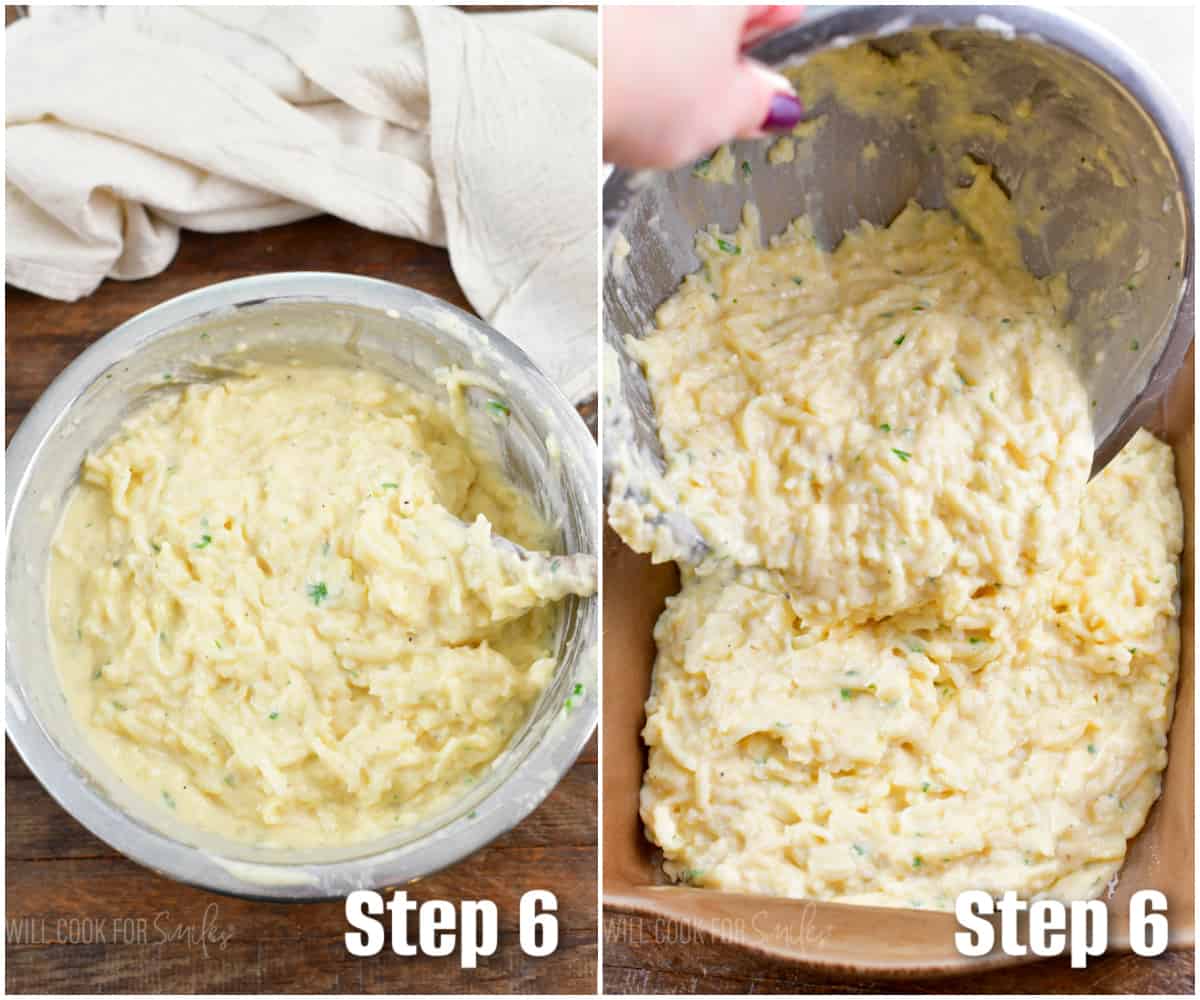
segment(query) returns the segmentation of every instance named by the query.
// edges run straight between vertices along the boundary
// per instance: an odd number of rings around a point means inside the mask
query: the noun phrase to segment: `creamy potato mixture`
[[[689,579],[657,624],[658,656],[644,734],[651,755],[642,793],[642,814],[649,834],[663,849],[669,875],[697,886],[845,902],[952,909],[956,894],[969,888],[1071,899],[1099,896],[1116,873],[1160,790],[1179,654],[1176,596],[1183,521],[1170,448],[1143,431],[1086,490],[1081,529],[1069,546],[1064,574],[1013,600],[1035,598],[1042,616],[1031,630],[1022,625],[1000,590],[978,597],[962,617],[944,625],[922,615],[903,615],[862,625],[808,631],[788,600],[788,582],[778,574],[743,570]]]
[[[1177,592],[1183,516],[1169,448],[1142,431],[1090,486],[1091,428],[1072,335],[1063,323],[1064,288],[1028,275],[987,170],[964,165],[975,181],[955,197],[956,214],[910,206],[885,230],[862,223],[831,254],[817,246],[804,219],[763,247],[752,210],[738,233],[706,232],[697,241],[703,264],[659,310],[654,330],[628,346],[644,367],[657,414],[670,500],[695,523],[710,551],[701,564],[683,567],[683,585],[655,628],[658,651],[644,737],[651,750],[640,805],[648,834],[663,850],[668,875],[694,885],[795,897],[945,909],[967,888],[1080,898],[1097,896],[1117,871],[1160,788],[1179,654]],[[632,502],[611,505],[612,523],[634,548],[672,559],[668,538]]]
[[[595,589],[576,561],[521,560],[492,533],[534,550],[552,549],[557,534],[493,461],[471,443],[447,406],[375,373],[316,367],[260,367],[217,383],[193,385],[142,408],[84,467],[53,546],[50,607],[55,655],[71,709],[96,751],[134,788],[184,822],[243,841],[276,846],[316,846],[364,840],[418,819],[462,793],[506,746],[555,672],[556,600]]]
[[[705,263],[659,311],[652,336],[628,342],[650,384],[667,461],[666,482],[717,558],[787,572],[798,611],[807,622],[864,620],[931,603],[942,618],[955,614],[982,585],[1017,586],[1060,565],[1063,541],[1073,532],[1093,450],[1086,393],[1073,368],[1073,343],[1056,318],[1056,295],[1022,269],[1014,252],[1002,257],[946,212],[927,212],[913,204],[884,231],[865,225],[847,236],[832,255],[819,249],[803,219],[767,248],[760,248],[754,215],[736,234],[705,233],[697,247]],[[637,513],[615,525],[636,534]],[[983,172],[974,181],[981,191],[995,186]]]

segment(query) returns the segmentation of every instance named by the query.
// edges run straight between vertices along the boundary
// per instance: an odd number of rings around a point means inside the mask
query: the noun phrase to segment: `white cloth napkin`
[[[254,229],[328,212],[368,228],[448,248],[455,274],[476,311],[526,350],[574,401],[595,391],[598,130],[595,15],[585,11],[473,14],[442,7],[32,7],[32,16],[7,28],[6,278],[11,284],[52,298],[74,300],[91,293],[105,277],[134,280],[161,272],[177,252],[180,227],[209,232]]]

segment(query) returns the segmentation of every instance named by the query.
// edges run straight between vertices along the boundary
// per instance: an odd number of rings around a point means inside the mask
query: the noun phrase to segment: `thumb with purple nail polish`
[[[761,126],[763,132],[788,132],[801,122],[803,115],[803,107],[800,101],[794,94],[776,93],[771,98],[768,113]]]

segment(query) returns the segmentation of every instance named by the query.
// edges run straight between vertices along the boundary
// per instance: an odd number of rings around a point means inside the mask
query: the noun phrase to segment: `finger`
[[[739,63],[723,104],[726,116],[725,125],[729,134],[741,138],[755,138],[771,132],[788,132],[803,119],[803,108],[789,81],[781,75],[753,60],[743,59]]]

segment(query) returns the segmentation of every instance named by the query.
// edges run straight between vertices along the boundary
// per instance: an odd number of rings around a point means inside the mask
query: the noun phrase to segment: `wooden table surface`
[[[342,940],[347,926],[341,903],[271,904],[224,897],[175,883],[131,862],[86,831],[52,800],[6,741],[7,990],[11,993],[118,993],[595,992],[597,970],[597,758],[595,737],[549,798],[516,829],[464,861],[409,888],[411,899],[492,899],[500,912],[500,948],[473,973],[461,971],[456,957],[399,959],[388,950],[369,960],[349,957]],[[257,232],[212,236],[185,232],[179,255],[164,274],[139,282],[106,281],[94,295],[77,303],[59,303],[7,288],[7,433],[9,437],[48,382],[88,344],[129,317],[172,296],[225,279],[272,271],[321,270],[353,272],[414,286],[469,310],[444,251],[363,230],[327,216]],[[525,957],[516,940],[518,901],[532,887],[552,890],[559,900],[560,942],[556,954],[542,959]]]
[[[1053,959],[974,976],[917,980],[888,980],[831,977],[800,970],[787,962],[750,953],[684,927],[660,925],[655,919],[605,909],[603,929],[603,985],[606,993],[629,994],[707,993],[730,994],[859,994],[863,993],[964,994],[1194,994],[1194,952],[1173,951],[1154,959],[1119,954],[1091,962],[1086,970],[1071,970],[1068,959]]]

